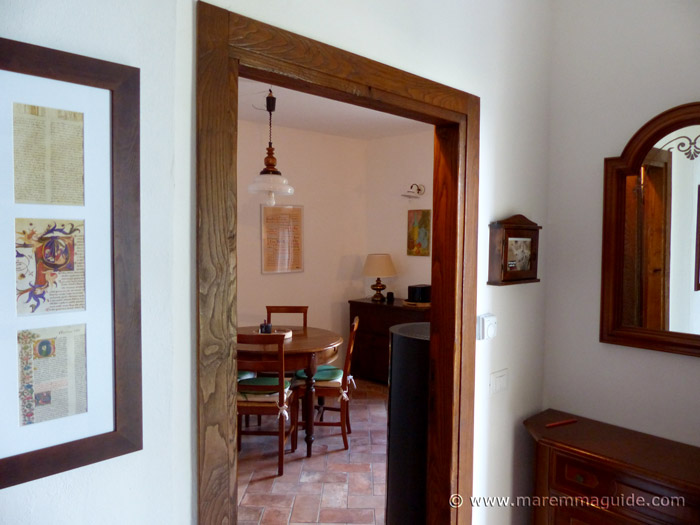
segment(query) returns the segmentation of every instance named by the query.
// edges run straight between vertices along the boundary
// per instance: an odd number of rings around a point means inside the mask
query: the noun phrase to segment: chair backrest
[[[307,326],[307,318],[308,306],[266,306],[267,314],[267,323],[270,324],[271,322],[271,315],[274,313],[299,313],[303,314],[303,327],[306,328]]]
[[[359,324],[359,317],[356,315],[351,325],[346,352],[345,361],[343,368],[343,373],[342,386],[345,391],[347,388],[347,384],[351,366],[351,362],[355,339],[357,331]]]
[[[237,344],[262,345],[266,345],[271,346],[270,351],[276,346],[276,350],[273,352],[260,353],[260,359],[253,359],[237,358],[238,369],[259,372],[276,372],[278,377],[279,404],[282,406],[285,400],[285,386],[284,343],[285,338],[284,334],[244,334],[238,333],[237,338]],[[260,385],[246,385],[246,391],[270,391],[270,386]]]

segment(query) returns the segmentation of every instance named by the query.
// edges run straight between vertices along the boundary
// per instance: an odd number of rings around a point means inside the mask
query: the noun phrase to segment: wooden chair
[[[306,328],[307,326],[307,318],[308,306],[266,306],[267,314],[267,323],[270,324],[271,322],[271,317],[273,313],[299,313],[303,314],[303,327]]]
[[[237,381],[239,381],[256,377],[256,373],[251,371],[244,371],[238,370],[237,375]],[[250,422],[250,416],[246,414],[245,419],[245,426],[249,428]],[[261,424],[261,417],[259,414],[257,417],[257,423],[259,427]]]
[[[320,412],[319,420],[313,423],[317,426],[335,426],[340,427],[345,450],[349,448],[347,434],[351,432],[349,413],[349,385],[353,380],[349,373],[356,334],[359,323],[359,318],[355,317],[351,326],[343,369],[327,366],[319,367],[314,377],[315,381],[315,394],[317,398],[330,397],[338,397],[340,407],[329,407],[325,405],[317,405],[316,409]],[[306,391],[306,373],[301,370],[296,373],[293,388],[296,392],[295,412],[298,412],[298,399],[302,398]],[[340,420],[336,422],[323,421],[323,413],[327,410],[340,411]],[[296,437],[293,437],[293,447],[296,446]],[[304,417],[314,417],[305,414]]]
[[[292,440],[292,453],[296,448],[296,429],[298,422],[296,396],[295,391],[290,388],[290,381],[284,377],[284,334],[238,334],[237,341],[241,344],[266,345],[277,345],[277,353],[262,360],[252,360],[238,359],[239,369],[267,372],[276,372],[272,377],[256,377],[238,381],[237,403],[238,433],[237,438],[239,451],[241,447],[241,435],[278,435],[278,475],[283,475],[284,465],[284,450],[285,444],[290,435],[295,436]],[[255,430],[242,429],[242,417],[250,415],[275,415],[278,419],[278,427],[277,431]],[[286,430],[286,421],[289,417],[290,407],[293,416],[290,423],[289,430]]]

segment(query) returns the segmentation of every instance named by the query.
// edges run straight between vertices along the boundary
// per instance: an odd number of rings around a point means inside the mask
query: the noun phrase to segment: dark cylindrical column
[[[391,336],[388,411],[387,468],[387,486],[386,525],[414,523],[425,523],[426,511],[427,444],[428,418],[428,388],[430,333],[430,322],[398,324],[390,328]]]

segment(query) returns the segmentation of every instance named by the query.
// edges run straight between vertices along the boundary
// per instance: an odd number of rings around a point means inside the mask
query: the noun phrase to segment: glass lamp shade
[[[258,174],[248,188],[249,193],[262,193],[267,194],[266,204],[270,206],[275,206],[275,195],[281,195],[286,196],[294,194],[294,188],[290,186],[287,179],[277,174]]]

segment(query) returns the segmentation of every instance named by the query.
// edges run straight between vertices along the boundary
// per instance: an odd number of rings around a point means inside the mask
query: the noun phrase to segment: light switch
[[[487,314],[482,314],[477,317],[477,340],[491,339],[495,337],[497,332],[497,319],[494,314],[486,313]]]

